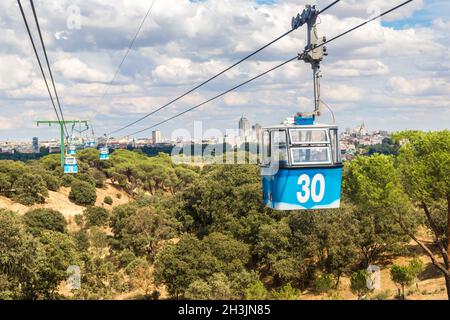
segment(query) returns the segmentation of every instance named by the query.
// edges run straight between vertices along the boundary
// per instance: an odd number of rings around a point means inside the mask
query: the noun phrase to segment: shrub
[[[87,206],[95,204],[96,198],[96,190],[94,185],[84,181],[75,181],[72,183],[71,190],[69,195],[69,199],[73,202],[77,204]]]
[[[37,235],[44,230],[48,230],[55,231],[63,233],[66,231],[67,223],[64,217],[60,212],[50,209],[35,209],[27,212],[24,216],[24,221],[28,228],[32,234]]]
[[[249,286],[245,291],[245,299],[248,300],[265,300],[267,297],[268,293],[263,283],[259,280]]]
[[[111,196],[106,196],[104,199],[104,203],[109,204],[107,205],[111,205],[113,204],[113,200]]]
[[[88,226],[103,226],[107,224],[109,220],[109,214],[107,210],[103,208],[99,207],[97,207],[91,206],[93,207],[88,207],[84,212]]]
[[[315,278],[314,285],[316,291],[320,293],[324,293],[330,291],[334,286],[334,278],[332,274],[322,274]]]

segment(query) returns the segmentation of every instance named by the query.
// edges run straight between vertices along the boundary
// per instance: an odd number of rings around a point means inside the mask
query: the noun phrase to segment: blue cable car
[[[70,145],[72,146],[69,146],[68,153],[70,155],[76,155],[77,151],[75,146],[74,145]]]
[[[109,151],[108,147],[102,147],[100,150],[100,160],[109,160]]]
[[[64,165],[64,173],[67,174],[71,174],[78,173],[78,169],[77,160],[75,157],[68,155],[66,155]]]
[[[304,118],[297,116],[294,123],[262,128],[262,151],[261,172],[263,188],[263,196],[265,205],[273,209],[278,210],[317,209],[336,208],[340,207],[340,196],[342,173],[342,164],[339,145],[338,127],[334,125],[316,124],[312,118]]]
[[[320,116],[320,105],[322,101],[320,97],[320,63],[327,54],[324,44],[326,40],[318,37],[316,20],[320,11],[314,6],[307,5],[303,13],[292,19],[292,28],[294,29],[306,23],[308,29],[307,44],[303,53],[299,54],[298,59],[310,64],[313,70],[314,88],[314,111],[310,113],[298,113],[293,120],[281,125],[263,128],[261,140],[262,144],[262,160],[260,166],[263,188],[263,196],[265,205],[276,210],[318,209],[339,208],[342,174],[342,164],[340,152],[338,130],[337,126],[316,123],[316,117]]]

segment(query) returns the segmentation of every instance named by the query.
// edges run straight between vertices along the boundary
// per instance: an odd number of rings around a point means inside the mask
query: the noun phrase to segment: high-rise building
[[[252,128],[256,143],[257,142],[259,142],[262,126],[258,123],[256,123]]]
[[[38,137],[33,137],[32,142],[32,149],[34,153],[40,153],[39,142]]]
[[[250,128],[250,124],[247,118],[243,116],[242,116],[240,120],[239,121],[239,136],[241,140],[241,142],[245,142],[249,141],[251,133]]]
[[[153,145],[158,144],[162,142],[161,132],[158,130],[154,130],[156,131],[152,131],[152,143],[155,144]]]

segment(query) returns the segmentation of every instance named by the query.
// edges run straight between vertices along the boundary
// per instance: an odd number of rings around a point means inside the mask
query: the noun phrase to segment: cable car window
[[[337,129],[330,129],[330,134],[332,145],[332,149],[334,152],[334,162],[336,163],[340,163],[342,162],[341,157],[341,153],[339,143],[339,138]]]
[[[295,130],[289,130],[290,134],[291,142],[292,144],[313,143],[327,143],[329,142],[328,138],[327,131],[326,129],[297,129]]]
[[[324,164],[331,163],[330,158],[330,147],[311,147],[309,148],[291,148],[292,164]]]
[[[286,164],[288,162],[287,147],[287,142],[286,131],[282,130],[278,130],[280,131],[272,131],[271,134],[271,162],[274,163]]]
[[[270,138],[269,131],[265,130],[262,133],[262,164],[265,165],[269,164],[270,162]]]

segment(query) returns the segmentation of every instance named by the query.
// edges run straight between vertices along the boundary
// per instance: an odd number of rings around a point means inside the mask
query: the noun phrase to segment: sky
[[[90,119],[98,136],[119,128],[154,110],[290,29],[291,18],[303,9],[306,3],[317,4],[320,9],[333,1],[275,0],[155,0],[152,10],[113,85],[109,84],[152,0],[69,0],[34,0],[65,117],[65,119]],[[327,45],[329,55],[322,61],[321,97],[333,111],[337,124],[343,129],[364,123],[369,130],[386,130],[393,131],[406,129],[441,130],[450,126],[450,0],[416,0],[401,9]],[[16,1],[0,1],[0,140],[29,140],[34,136],[44,139],[58,136],[57,128],[37,127],[33,120],[56,119]],[[310,66],[301,61],[294,61],[230,94],[159,127],[165,137],[170,137],[175,129],[192,130],[194,121],[203,121],[203,129],[236,129],[240,116],[245,115],[252,124],[275,125],[299,111],[311,111],[313,107],[312,71]],[[155,124],[293,57],[305,48],[306,28],[300,28],[286,37],[197,91],[116,136],[123,136]],[[319,17],[318,34],[330,38],[401,2],[389,0],[343,0]],[[28,1],[22,1],[36,42],[38,38]],[[333,122],[331,114],[325,107],[320,122]],[[150,130],[136,137],[151,137]]]

